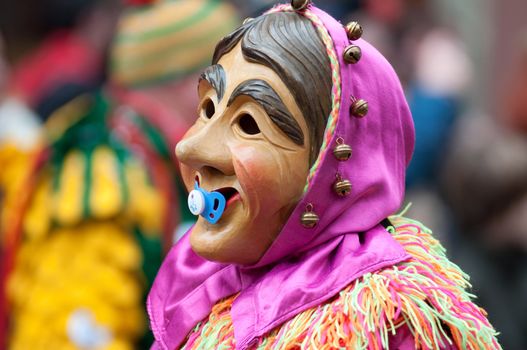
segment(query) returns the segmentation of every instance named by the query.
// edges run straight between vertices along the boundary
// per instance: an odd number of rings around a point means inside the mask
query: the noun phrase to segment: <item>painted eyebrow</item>
[[[261,105],[269,116],[273,123],[279,128],[294,142],[299,145],[304,145],[304,135],[299,125],[274,89],[265,81],[258,79],[251,79],[253,80],[248,80],[238,85],[230,97],[227,106],[230,106],[231,104],[237,97],[242,95],[250,97]]]
[[[206,68],[200,76],[198,83],[205,79],[215,90],[218,97],[219,102],[223,97],[225,92],[226,80],[226,76],[224,68],[220,64],[216,64],[210,66]]]

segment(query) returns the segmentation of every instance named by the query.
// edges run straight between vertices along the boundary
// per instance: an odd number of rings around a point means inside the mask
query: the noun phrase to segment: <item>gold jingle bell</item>
[[[350,146],[346,144],[340,143],[334,148],[333,153],[336,159],[340,161],[348,161],[352,154],[352,149]]]
[[[351,114],[356,117],[361,118],[365,117],[367,115],[368,111],[369,110],[367,101],[366,101],[362,99],[358,99],[353,101],[351,108]]]
[[[336,194],[342,197],[349,195],[351,192],[352,185],[350,181],[348,180],[344,180],[339,177],[335,183],[333,188]]]
[[[311,204],[307,204],[306,211],[302,214],[301,219],[301,224],[306,228],[312,228],[316,226],[319,220],[319,219],[318,215],[313,212],[313,207]]]
[[[356,21],[352,21],[345,26],[348,38],[353,41],[356,40],[360,39],[363,33],[363,29],[361,25],[357,22]]]
[[[362,53],[361,48],[355,45],[349,45],[344,51],[344,60],[348,63],[352,64],[356,64],[361,58],[362,57]]]
[[[296,11],[300,11],[306,9],[310,2],[310,0],[291,0],[291,4],[292,8]]]

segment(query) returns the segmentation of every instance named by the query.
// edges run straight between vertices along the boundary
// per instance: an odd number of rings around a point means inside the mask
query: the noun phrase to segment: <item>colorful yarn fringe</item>
[[[489,350],[502,349],[495,338],[497,334],[485,317],[485,311],[476,306],[470,299],[474,297],[464,289],[470,287],[468,276],[446,257],[445,250],[437,240],[431,236],[431,231],[418,222],[399,216],[390,218],[394,226],[389,229],[394,237],[412,257],[407,261],[362,277],[358,279],[325,304],[301,313],[260,340],[255,349],[339,349],[389,349],[390,339],[404,326],[413,334],[416,349],[433,350],[451,347],[474,350]],[[234,345],[234,331],[229,311],[235,296],[216,304],[208,320],[197,326],[190,335],[183,349],[232,349]]]
[[[313,24],[317,30],[326,48],[331,67],[332,75],[332,108],[326,126],[322,144],[317,158],[311,168],[308,175],[306,184],[303,191],[306,192],[315,174],[320,166],[320,162],[324,157],[333,136],[337,124],[341,103],[341,84],[340,67],[339,62],[332,38],[323,23],[317,15],[308,9],[298,13],[309,19]],[[293,12],[291,5],[277,5],[267,13],[280,12]]]

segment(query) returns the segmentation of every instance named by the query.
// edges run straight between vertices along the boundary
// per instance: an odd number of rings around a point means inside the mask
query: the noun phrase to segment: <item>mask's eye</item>
[[[248,114],[242,114],[238,120],[238,124],[241,130],[245,133],[249,135],[255,135],[260,133],[261,132],[256,122],[252,116]]]
[[[213,101],[209,98],[207,98],[207,99],[203,101],[200,112],[201,116],[208,119],[212,118],[215,113],[215,107]]]

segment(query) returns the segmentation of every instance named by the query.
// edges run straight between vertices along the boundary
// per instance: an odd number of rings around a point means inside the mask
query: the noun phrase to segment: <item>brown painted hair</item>
[[[241,41],[241,47],[243,55],[248,61],[261,64],[270,68],[279,75],[288,88],[292,91],[296,102],[303,114],[310,133],[310,159],[311,165],[318,155],[328,117],[331,110],[331,91],[332,85],[330,64],[325,47],[316,30],[310,20],[294,12],[278,12],[260,16],[243,25],[220,41],[217,46],[213,58],[213,64],[216,64],[223,55],[229,52]]]

